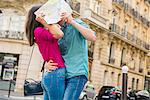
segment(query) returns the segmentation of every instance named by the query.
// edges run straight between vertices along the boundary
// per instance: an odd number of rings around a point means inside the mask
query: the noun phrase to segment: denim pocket
[[[78,75],[80,76],[76,76],[75,79],[78,80],[82,80],[85,84],[88,80],[87,77],[84,75]]]

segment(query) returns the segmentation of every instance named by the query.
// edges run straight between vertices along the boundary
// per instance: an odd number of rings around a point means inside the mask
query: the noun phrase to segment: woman
[[[62,59],[60,51],[59,52],[58,39],[59,39],[63,36],[63,32],[61,31],[59,26],[57,24],[49,25],[43,20],[41,16],[40,16],[36,18],[35,14],[34,16],[34,12],[38,10],[41,6],[33,6],[28,13],[28,15],[26,25],[26,35],[30,45],[31,46],[36,42],[37,45],[44,60],[44,61],[49,62],[53,62],[54,67],[51,67],[51,70],[47,70],[44,74],[43,78],[42,79],[42,85],[44,92],[44,100],[63,100],[63,97],[65,89],[65,67],[63,59]],[[55,67],[56,66],[58,67]]]

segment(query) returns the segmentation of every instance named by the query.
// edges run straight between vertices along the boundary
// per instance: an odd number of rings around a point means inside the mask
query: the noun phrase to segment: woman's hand
[[[53,62],[52,60],[48,60],[50,61],[46,63],[45,66],[44,66],[46,70],[51,71],[55,70],[59,67],[57,67],[58,64]]]

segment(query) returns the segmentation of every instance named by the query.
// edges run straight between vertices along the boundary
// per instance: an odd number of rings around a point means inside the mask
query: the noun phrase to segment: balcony
[[[109,16],[106,10],[106,8],[101,9],[101,11],[97,12],[96,12],[89,8],[90,9],[86,9],[84,12],[84,14],[82,14],[83,18],[84,19],[89,21],[97,25],[106,29],[109,29],[109,21],[108,23],[109,19],[109,18],[105,16]]]
[[[23,40],[23,34],[25,33],[17,31],[4,30],[0,30],[0,38],[7,39],[12,39],[19,40]]]
[[[133,43],[134,44],[139,46],[147,50],[150,50],[150,44],[149,44],[146,42],[142,40],[136,36],[128,32],[125,32],[124,29],[120,28],[121,27],[115,24],[110,24],[110,31],[115,33],[122,37],[124,38],[122,39],[125,39]]]
[[[114,3],[118,5],[122,8],[123,8],[125,12],[132,16],[133,16],[133,18],[137,21],[142,23],[143,24],[145,25],[143,26],[150,27],[150,21],[148,21],[148,19],[144,17],[135,9],[129,4],[128,3],[124,3],[124,1],[122,0],[113,0],[113,4]],[[150,6],[150,0],[146,0],[144,1],[149,3]]]
[[[124,11],[131,15],[132,16],[131,14],[132,12],[133,11],[131,6],[127,3],[125,3],[124,6]]]
[[[115,5],[116,3],[118,7],[123,8],[124,6],[124,0],[114,0],[112,1]]]

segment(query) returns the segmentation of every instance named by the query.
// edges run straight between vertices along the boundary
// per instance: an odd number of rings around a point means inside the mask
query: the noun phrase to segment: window
[[[121,54],[121,60],[120,64],[121,68],[122,66],[125,62],[125,57],[126,53],[125,48],[123,48]]]
[[[116,32],[117,30],[117,26],[116,25],[117,21],[117,17],[115,16],[113,16],[112,19],[112,27],[111,31]]]
[[[114,46],[115,46],[113,42],[110,44],[110,46],[109,59],[109,61],[108,62],[112,64],[116,63],[115,62],[114,56],[115,52],[114,48],[115,50]]]
[[[117,81],[117,86],[121,86],[121,74],[118,74]]]
[[[132,78],[132,90],[134,90],[134,88],[135,78]]]
[[[24,26],[25,22],[24,24],[25,20],[25,17],[23,16],[13,16],[11,17],[10,26],[10,30],[23,32],[24,30]]]
[[[150,90],[150,78],[146,76],[145,78],[144,89],[146,90]]]
[[[145,31],[143,31],[143,35],[142,40],[145,40],[142,42],[146,42],[147,41],[147,37],[148,37]]]
[[[100,10],[100,5],[98,4],[101,4],[97,1],[94,1],[94,12],[98,14]]]
[[[124,26],[123,32],[123,36],[127,37],[128,33],[128,26],[129,22],[126,22]]]
[[[136,27],[133,28],[133,32],[132,41],[135,42],[136,42],[136,40],[138,33],[138,28]]]
[[[114,83],[114,72],[111,72],[111,84],[113,87]]]
[[[94,42],[88,41],[88,56],[91,58],[93,58],[94,46]]]
[[[134,62],[136,61],[135,57],[135,53],[136,52],[132,51],[130,53],[130,59],[129,57],[130,60],[128,64],[130,69],[135,70],[136,63]]]
[[[139,72],[142,73],[143,71],[144,64],[143,59],[144,58],[140,58],[139,67]]]
[[[116,24],[116,17],[114,17],[116,16],[112,17],[112,23],[115,24]]]
[[[136,81],[136,90],[138,90],[139,80],[138,78]]]
[[[107,80],[108,76],[108,71],[105,71],[104,74],[103,83],[104,81],[103,85],[108,85],[108,78]]]
[[[0,53],[0,68],[1,66],[0,71],[0,77],[1,83],[0,81],[0,86],[3,85],[4,82],[6,86],[4,87],[0,87],[0,89],[7,90],[9,89],[7,88],[9,84],[9,81],[6,80],[14,79],[13,80],[15,83],[16,81],[18,69],[19,59],[19,54],[14,54],[4,53]],[[12,89],[10,90],[14,90],[15,86],[15,84],[12,84]]]
[[[1,21],[0,25],[0,27],[1,25],[0,30],[2,30],[0,34],[1,39],[2,38],[17,39],[22,40],[23,39],[23,35],[25,22],[25,16],[19,16],[13,15],[13,16],[0,14],[0,23]]]

